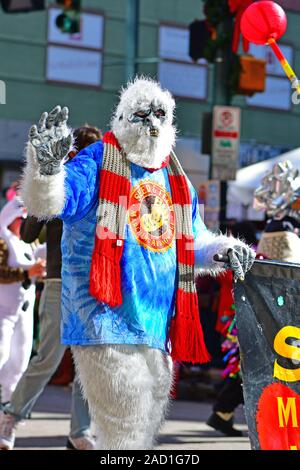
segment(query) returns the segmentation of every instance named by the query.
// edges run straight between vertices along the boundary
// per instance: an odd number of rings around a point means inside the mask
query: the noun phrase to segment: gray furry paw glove
[[[29,140],[36,152],[36,160],[39,166],[39,170],[40,174],[45,176],[54,175],[60,172],[61,166],[65,158],[71,149],[73,140],[71,130],[67,127],[67,123],[69,111],[67,107],[61,108],[60,106],[56,106],[50,113],[44,112],[41,117],[37,126],[33,125],[29,132]]]
[[[246,272],[250,270],[254,262],[256,256],[254,250],[250,247],[244,243],[238,245],[234,245],[232,248],[228,249],[227,254],[229,261],[225,264],[225,268],[232,270],[234,274],[234,278],[235,282],[239,280],[243,281],[245,277]]]

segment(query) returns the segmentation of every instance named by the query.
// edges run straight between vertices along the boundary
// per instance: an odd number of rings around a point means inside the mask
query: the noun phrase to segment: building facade
[[[5,104],[0,104],[0,186],[3,190],[16,177],[21,165],[23,150],[29,126],[36,121],[43,111],[52,109],[57,103],[70,108],[71,125],[75,127],[87,122],[98,126],[104,131],[108,129],[112,111],[117,101],[118,91],[126,82],[126,58],[130,47],[128,33],[128,2],[124,0],[82,0],[82,34],[71,37],[58,31],[55,25],[55,16],[58,11],[54,4],[47,2],[48,10],[24,14],[6,14],[0,10],[0,79],[2,86],[2,100],[5,91]],[[194,19],[203,17],[201,0],[140,0],[137,58],[137,72],[157,78],[175,94],[177,103],[176,121],[179,131],[178,153],[182,155],[182,161],[195,186],[208,176],[208,158],[201,155],[201,134],[203,114],[211,111],[214,99],[213,80],[213,66],[200,62],[194,65],[188,56],[188,26]],[[299,146],[299,129],[300,107],[291,103],[290,86],[269,52],[253,51],[253,53],[265,56],[268,62],[267,90],[264,96],[249,98],[238,96],[234,98],[233,105],[240,106],[242,111],[241,164],[247,164]],[[282,42],[293,65],[300,75],[300,10],[298,0],[281,0],[286,7],[289,21],[288,30]]]

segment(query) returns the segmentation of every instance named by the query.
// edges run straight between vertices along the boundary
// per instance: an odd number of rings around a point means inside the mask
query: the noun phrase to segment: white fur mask
[[[137,78],[134,82],[129,84],[126,89],[122,91],[118,106],[112,120],[112,129],[127,157],[132,162],[143,167],[156,169],[161,167],[163,162],[170,153],[175,143],[176,129],[172,124],[173,120],[173,112],[175,107],[175,103],[170,93],[161,89],[158,83],[150,79],[142,78]]]

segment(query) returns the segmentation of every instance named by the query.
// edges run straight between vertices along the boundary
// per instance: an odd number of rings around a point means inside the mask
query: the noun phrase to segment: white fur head
[[[122,90],[119,103],[112,120],[112,129],[127,157],[130,161],[140,166],[148,168],[160,168],[164,160],[170,153],[175,143],[176,130],[173,124],[173,114],[175,106],[175,102],[171,95],[167,90],[163,90],[159,84],[153,80],[148,78],[143,77],[136,79],[128,84],[126,88]]]

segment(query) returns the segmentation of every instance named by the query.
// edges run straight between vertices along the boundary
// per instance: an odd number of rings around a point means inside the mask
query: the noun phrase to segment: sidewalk
[[[159,437],[157,449],[164,450],[245,450],[250,448],[248,438],[227,438],[205,425],[205,423],[211,411],[211,404],[179,400],[173,402],[168,418]],[[45,450],[64,449],[69,429],[70,388],[51,385],[47,387],[37,404],[31,418],[18,427],[15,449],[32,450]],[[246,432],[246,426],[241,407],[237,413],[237,427]]]

